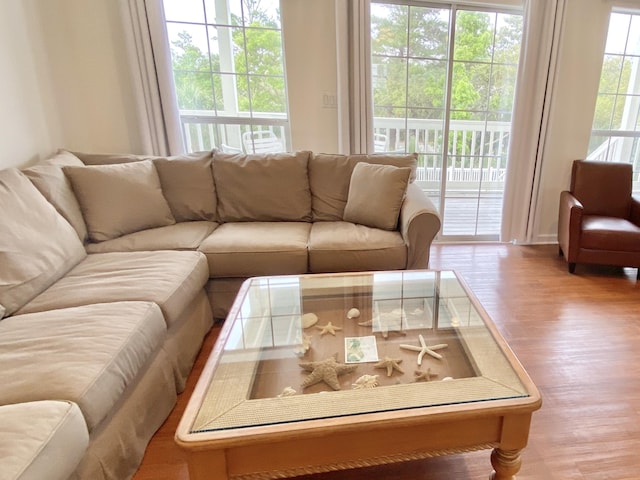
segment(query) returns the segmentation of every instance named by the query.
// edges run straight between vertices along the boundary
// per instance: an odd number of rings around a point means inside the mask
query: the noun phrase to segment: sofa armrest
[[[437,210],[432,202],[416,183],[410,183],[400,211],[399,229],[408,248],[407,269],[423,269],[428,268],[431,243],[441,228],[441,220]]]
[[[631,204],[630,221],[636,225],[640,226],[640,198],[639,198],[632,196],[631,200]]]
[[[568,262],[575,262],[579,248],[583,211],[583,207],[580,201],[576,198],[568,191],[562,191],[560,197],[558,227],[558,239],[559,245]]]

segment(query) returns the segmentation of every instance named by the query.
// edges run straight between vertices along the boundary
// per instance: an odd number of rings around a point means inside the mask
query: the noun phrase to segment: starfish
[[[388,377],[392,376],[394,370],[400,373],[405,373],[399,366],[403,359],[395,359],[385,356],[383,360],[375,364],[373,368],[382,368],[380,369],[386,368]]]
[[[435,350],[439,350],[447,347],[447,344],[440,344],[429,346],[427,346],[425,341],[422,335],[420,333],[419,338],[420,346],[416,346],[404,344],[399,344],[400,348],[414,351],[419,352],[417,363],[419,365],[421,365],[424,355],[427,354],[437,359],[443,359],[442,355],[435,352]]]
[[[302,387],[305,388],[321,382],[324,382],[335,390],[341,390],[337,376],[354,371],[358,365],[349,365],[336,362],[337,354],[322,361],[299,363],[299,366],[305,370],[311,372],[302,382]]]
[[[321,330],[320,334],[321,336],[325,334],[326,333],[330,333],[335,336],[336,332],[342,330],[342,328],[340,327],[335,326],[330,322],[329,321],[326,325],[322,326],[318,325],[316,328]]]
[[[414,373],[414,380],[415,382],[424,381],[430,381],[432,376],[438,376],[438,374],[436,373],[432,373],[430,368],[429,368],[424,372],[419,370],[415,370]]]
[[[389,313],[383,313],[369,320],[357,323],[360,326],[375,326],[377,331],[379,331],[382,335],[386,340],[391,332],[399,335],[406,335],[406,333],[402,330],[400,314],[393,312]]]

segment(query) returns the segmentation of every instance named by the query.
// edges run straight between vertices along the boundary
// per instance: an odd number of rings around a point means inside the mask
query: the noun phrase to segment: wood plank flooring
[[[470,286],[539,388],[543,397],[543,406],[533,417],[529,444],[523,453],[523,465],[518,480],[638,480],[640,476],[640,291],[635,269],[577,265],[575,276],[568,273],[566,263],[557,253],[557,246],[516,246],[508,244],[435,244],[432,249],[430,268],[455,269]],[[300,480],[466,480],[487,479],[490,471],[489,450],[402,464],[301,477]],[[185,391],[171,415],[151,441],[142,465],[133,480],[189,480],[183,453],[173,444],[173,435],[189,395],[219,332],[216,327],[206,339]]]

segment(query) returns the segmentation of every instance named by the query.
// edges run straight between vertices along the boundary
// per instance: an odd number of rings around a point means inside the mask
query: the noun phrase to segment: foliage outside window
[[[374,140],[377,151],[419,152],[418,181],[444,213],[444,235],[467,236],[498,235],[500,227],[501,204],[522,32],[522,15],[518,12],[504,12],[487,9],[441,4],[420,6],[414,2],[404,5],[379,1],[371,5],[372,78],[374,113]],[[447,216],[447,204],[453,205],[462,201],[474,216],[473,221],[453,225],[453,216]]]
[[[640,14],[615,12],[610,15],[610,20],[591,135],[588,158],[593,160],[630,163],[634,166],[634,191],[640,191]]]
[[[269,138],[272,144],[261,143],[261,147],[284,151],[288,141],[287,103],[279,6],[278,0],[164,0],[165,19],[170,46],[176,94],[188,150],[209,149],[215,147],[237,151],[258,149],[257,140]]]

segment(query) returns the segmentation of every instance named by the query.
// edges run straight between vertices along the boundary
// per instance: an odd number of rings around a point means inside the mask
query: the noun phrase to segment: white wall
[[[47,73],[42,67],[43,54],[39,47],[37,32],[39,28],[32,15],[34,1],[2,1],[0,7],[0,106],[0,168],[26,165],[52,153],[61,137],[55,121],[54,94],[45,81]]]
[[[335,4],[331,1],[281,0],[281,9],[287,76],[287,83],[292,143],[293,150],[307,150],[330,153],[338,151],[336,29]]]
[[[120,13],[124,0],[25,0],[0,2],[0,63],[3,69],[0,103],[4,107],[0,116],[0,167],[26,164],[61,147],[85,151],[142,152],[131,71],[125,51],[124,36]],[[550,113],[550,128],[544,150],[541,182],[538,192],[533,238],[537,242],[554,241],[557,227],[557,208],[559,192],[568,186],[571,160],[585,157],[597,88],[611,0],[568,0],[560,57],[559,76]],[[293,142],[293,148],[327,152],[338,151],[339,139],[338,110],[324,105],[324,101],[331,103],[338,85],[335,18],[337,1],[281,0]]]

